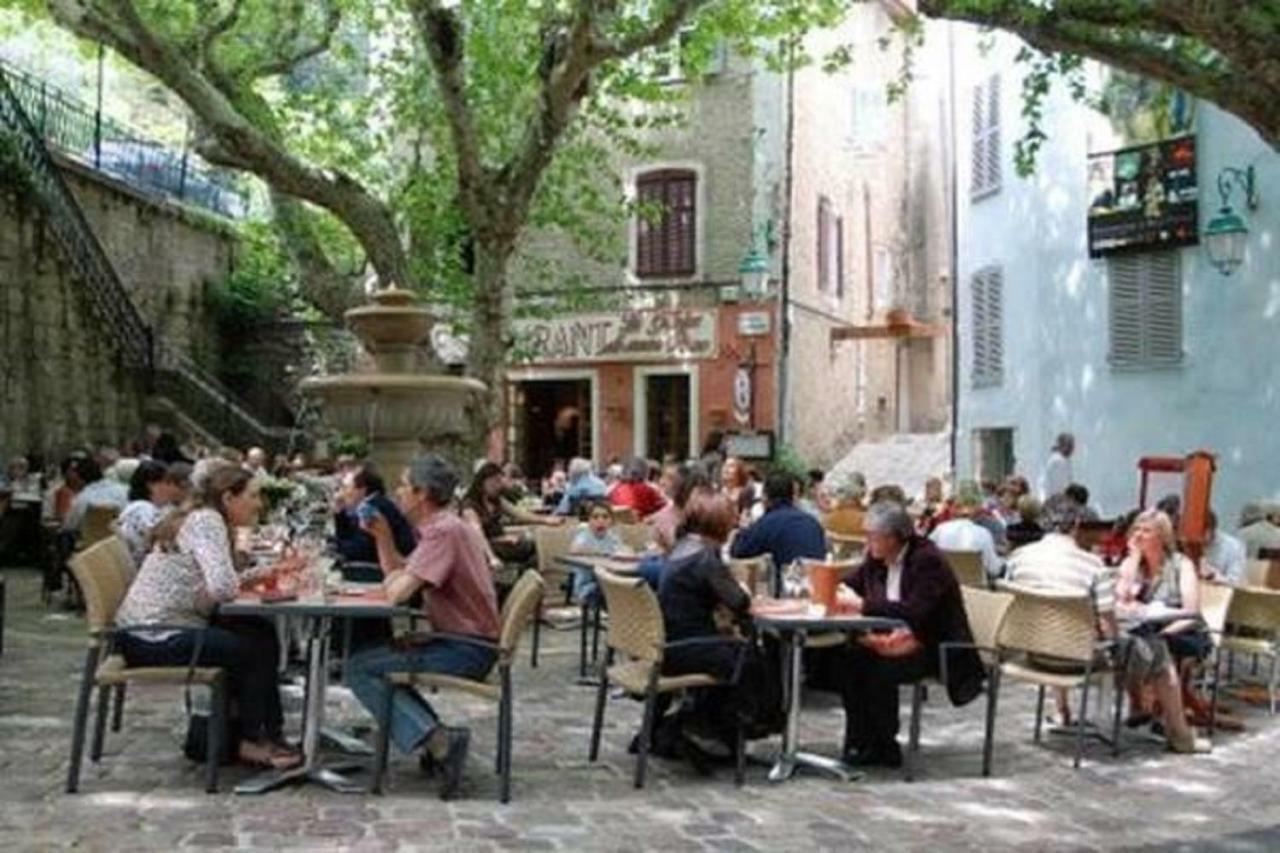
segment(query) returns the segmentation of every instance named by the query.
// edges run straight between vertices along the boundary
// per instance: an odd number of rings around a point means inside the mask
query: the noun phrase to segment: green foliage
[[[771,470],[781,470],[791,473],[803,482],[807,475],[808,470],[812,467],[808,463],[792,445],[783,442],[777,449],[773,460],[770,466]]]
[[[357,435],[344,434],[329,443],[330,454],[335,457],[349,455],[359,459],[365,458],[368,453],[368,443],[365,438]]]
[[[208,289],[207,297],[221,345],[219,372],[233,383],[254,375],[254,363],[240,354],[238,345],[246,331],[278,317],[288,309],[293,286],[289,261],[276,231],[267,223],[248,223],[243,226],[234,272]]]

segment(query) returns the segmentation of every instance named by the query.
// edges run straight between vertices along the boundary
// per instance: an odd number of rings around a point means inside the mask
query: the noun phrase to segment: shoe
[[[445,756],[437,763],[443,775],[440,791],[441,800],[451,800],[457,793],[465,766],[470,736],[469,730],[464,728],[448,728],[446,732],[447,744]]]
[[[1184,740],[1169,739],[1169,749],[1174,752],[1182,754],[1203,754],[1211,752],[1212,747],[1210,742],[1206,739],[1198,737],[1194,735],[1190,735]]]
[[[682,729],[682,736],[701,752],[713,758],[720,759],[726,759],[734,757],[732,750],[718,738],[694,730],[687,726]]]
[[[1128,728],[1135,729],[1151,723],[1153,719],[1152,715],[1148,713],[1134,713],[1125,718],[1124,725]]]
[[[891,768],[900,768],[903,763],[903,756],[900,747],[895,740],[883,745],[870,747],[858,750],[852,750],[844,756],[844,763],[851,767],[858,768],[880,767]]]
[[[434,778],[439,767],[439,763],[430,752],[424,748],[419,757],[418,766],[422,775],[427,778]]]

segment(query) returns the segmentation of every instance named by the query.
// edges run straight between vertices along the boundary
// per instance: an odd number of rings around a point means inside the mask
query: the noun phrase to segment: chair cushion
[[[128,667],[122,655],[113,654],[101,662],[95,674],[95,683],[101,686],[138,682],[165,684],[185,684],[190,673],[192,683],[210,684],[222,675],[222,669],[211,667],[198,667],[192,670],[185,666],[157,667]]]
[[[454,689],[496,701],[501,698],[501,687],[496,684],[431,672],[391,673],[388,677],[393,684],[405,686]]]
[[[1011,661],[1001,664],[1002,675],[1018,680],[1046,686],[1069,688],[1082,685],[1085,681],[1083,668],[1078,672],[1066,672],[1059,670],[1044,669],[1026,662]],[[1095,669],[1091,674],[1090,681],[1096,681],[1112,672],[1108,669]]]
[[[650,663],[643,661],[632,661],[608,667],[609,680],[625,689],[629,694],[642,695],[646,693],[649,683]],[[659,677],[657,684],[657,692],[662,693],[697,687],[719,686],[722,682],[711,675],[695,673],[675,676]]]

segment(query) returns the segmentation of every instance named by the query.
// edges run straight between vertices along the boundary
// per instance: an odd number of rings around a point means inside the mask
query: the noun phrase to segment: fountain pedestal
[[[419,372],[420,348],[433,323],[429,311],[416,304],[412,292],[391,288],[376,291],[369,304],[350,309],[345,315],[348,325],[377,365],[373,371],[307,378],[299,387],[303,395],[319,400],[323,421],[341,433],[363,437],[368,443],[370,457],[391,485],[414,454],[426,450],[448,457],[464,472],[467,468],[463,453],[468,407],[486,388],[474,379]]]

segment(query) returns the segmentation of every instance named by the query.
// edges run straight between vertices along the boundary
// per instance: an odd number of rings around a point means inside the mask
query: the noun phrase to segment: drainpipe
[[[949,171],[950,197],[950,350],[951,418],[949,444],[950,465],[954,483],[958,477],[957,466],[957,451],[959,416],[959,392],[960,364],[958,314],[959,290],[958,261],[958,204],[957,161],[956,70],[954,23],[948,21],[948,77],[950,166]]]
[[[795,42],[793,38],[787,45],[787,61],[785,107],[784,184],[783,196],[779,327],[780,335],[778,363],[778,403],[777,442],[779,447],[787,440],[789,412],[789,385],[788,376],[791,329],[789,302],[789,284],[791,264],[790,254],[792,229],[791,225],[793,202],[792,198],[794,181],[793,166],[794,136],[794,74]]]

